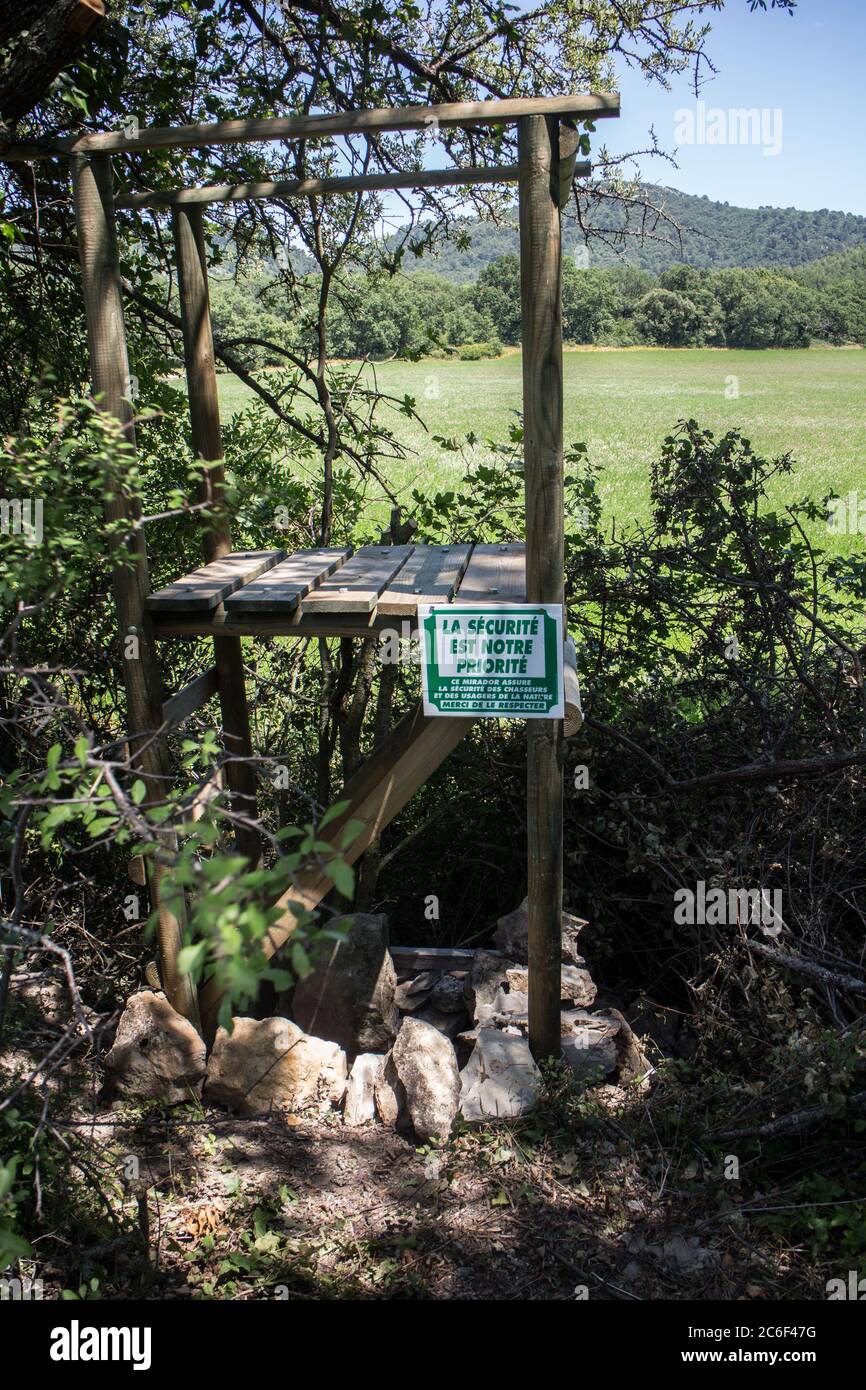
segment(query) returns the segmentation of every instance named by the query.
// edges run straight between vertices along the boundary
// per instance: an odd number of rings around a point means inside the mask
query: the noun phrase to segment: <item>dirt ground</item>
[[[613,1112],[609,1120],[596,1116],[564,1147],[527,1122],[460,1133],[440,1150],[416,1144],[378,1124],[350,1130],[339,1121],[239,1120],[213,1110],[200,1111],[193,1122],[101,1112],[60,1130],[91,1172],[119,1175],[111,1203],[119,1231],[80,1249],[80,1286],[97,1277],[100,1296],[244,1298],[612,1299],[791,1298],[790,1279],[797,1276],[781,1243],[763,1241],[763,1249],[742,1233],[747,1211],[713,1212],[707,1183],[692,1183],[692,1192],[666,1182],[664,1155],[619,1136],[616,1115],[629,1100],[606,1086],[590,1103]],[[36,1250],[65,1244],[62,1228],[33,1242]],[[42,1272],[52,1282],[51,1260]]]
[[[100,1097],[102,1044],[78,1041],[43,1009],[16,1017],[0,1065],[0,1095],[17,1089],[13,1108],[0,1109],[0,1138],[5,1118],[28,1160],[19,1174],[19,1229],[32,1246],[34,1268],[48,1296],[81,1298],[603,1300],[779,1299],[824,1297],[822,1269],[766,1216],[793,1199],[755,1159],[745,1158],[739,1178],[731,1182],[721,1150],[706,1144],[698,1119],[704,1102],[696,1082],[661,1067],[651,1092],[601,1084],[579,1093],[563,1076],[551,1076],[538,1112],[516,1123],[462,1128],[442,1147],[423,1145],[378,1124],[348,1129],[336,1113],[323,1122],[279,1114],[247,1120],[199,1103],[168,1110],[107,1103]],[[35,1077],[32,1069],[53,1047],[54,1057]],[[63,1040],[74,1049],[64,1062]]]

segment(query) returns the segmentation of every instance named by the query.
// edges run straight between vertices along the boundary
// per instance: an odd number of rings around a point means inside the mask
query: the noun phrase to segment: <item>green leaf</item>
[[[348,800],[335,803],[328,808],[318,822],[317,829],[321,830],[328,824],[339,816],[350,804]]]
[[[300,942],[296,941],[292,943],[291,954],[291,961],[293,969],[299,978],[303,979],[312,971],[312,965],[308,953],[304,947]]]
[[[364,829],[364,823],[359,820],[350,820],[343,829],[340,841],[340,848],[345,849],[356,839],[358,834]]]
[[[342,859],[336,858],[328,864],[328,872],[338,892],[346,899],[350,899],[354,891],[355,877],[353,869]]]
[[[178,972],[182,975],[193,974],[202,966],[207,948],[207,943],[203,941],[183,947],[178,954],[177,963]]]
[[[6,1165],[0,1166],[0,1199],[6,1196],[11,1189],[15,1176],[18,1161],[18,1157],[14,1156]]]
[[[87,827],[90,838],[96,838],[105,831],[112,829],[117,825],[117,816],[98,816]]]

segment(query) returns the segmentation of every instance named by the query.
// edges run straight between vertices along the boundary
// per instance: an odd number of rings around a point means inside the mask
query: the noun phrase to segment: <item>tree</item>
[[[563,333],[566,340],[578,343],[594,343],[613,329],[618,302],[615,284],[608,272],[595,269],[577,269],[571,260],[564,260],[562,278],[562,303]]]
[[[818,306],[814,294],[789,277],[764,270],[731,270],[718,272],[716,279],[716,292],[724,314],[726,340],[729,346],[747,348],[808,346],[818,318]]]
[[[658,288],[651,291],[640,299],[635,307],[635,323],[639,332],[647,341],[669,347],[681,347],[700,341],[702,321],[700,312],[693,302],[685,296],[662,288]]]
[[[521,331],[520,266],[519,257],[509,254],[499,258],[483,270],[475,287],[474,302],[476,309],[491,319],[502,342],[513,345],[519,343]]]
[[[724,321],[722,311],[713,289],[712,276],[706,272],[687,265],[675,265],[661,275],[659,282],[661,288],[674,292],[688,299],[700,313],[701,329],[694,341],[711,345],[725,345]]]
[[[4,122],[14,123],[29,113],[43,100],[56,76],[73,63],[95,27],[105,16],[104,0],[55,0],[47,5],[41,0],[2,0],[0,7],[0,115]]]
[[[816,331],[819,336],[832,342],[866,342],[866,248],[860,246],[815,262],[792,271],[792,276],[816,294],[818,302]]]

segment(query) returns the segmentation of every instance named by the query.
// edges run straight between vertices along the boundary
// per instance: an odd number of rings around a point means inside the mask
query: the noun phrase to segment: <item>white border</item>
[[[527,603],[516,604],[472,602],[460,603],[459,592],[452,604],[418,604],[417,617],[421,663],[421,674],[424,714],[433,717],[509,719],[563,719],[565,714],[563,640],[563,608],[561,604]],[[446,616],[450,611],[476,609],[479,613],[514,614],[543,611],[555,620],[556,628],[557,678],[559,701],[554,709],[544,714],[459,711],[442,711],[430,703],[428,692],[428,657],[424,620],[433,614]]]

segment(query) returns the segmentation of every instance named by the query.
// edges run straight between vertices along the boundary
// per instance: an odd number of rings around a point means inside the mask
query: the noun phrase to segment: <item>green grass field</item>
[[[649,466],[665,436],[680,418],[692,417],[718,433],[737,426],[759,451],[771,456],[790,451],[799,466],[774,501],[857,490],[866,501],[866,351],[854,348],[834,350],[748,351],[697,349],[572,350],[565,353],[565,440],[586,442],[591,457],[602,465],[602,492],[606,520],[624,524],[647,517]],[[398,491],[416,480],[445,483],[459,473],[462,464],[432,441],[434,435],[504,439],[521,401],[521,357],[515,352],[498,360],[476,362],[428,360],[417,363],[391,362],[375,366],[379,388],[396,396],[413,395],[427,429],[387,408],[382,414],[409,451],[407,459],[388,466],[388,478]],[[231,377],[220,378],[224,417],[248,403],[250,391]],[[862,537],[826,536],[830,549],[862,546]]]

